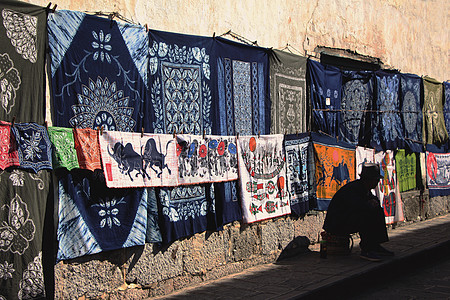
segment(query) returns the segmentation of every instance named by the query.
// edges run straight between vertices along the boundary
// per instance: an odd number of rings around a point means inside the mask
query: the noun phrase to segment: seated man
[[[327,233],[338,235],[347,235],[353,233],[359,232],[360,238],[361,258],[373,261],[381,261],[380,256],[392,256],[394,253],[384,248],[379,244],[388,241],[384,212],[377,197],[372,194],[371,190],[376,187],[379,181],[383,176],[378,164],[368,163],[363,165],[360,179],[348,183],[338,190],[331,200],[327,213],[323,227]]]

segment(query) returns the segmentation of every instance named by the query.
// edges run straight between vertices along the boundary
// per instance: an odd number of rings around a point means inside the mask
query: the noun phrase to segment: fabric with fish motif
[[[73,133],[74,135],[74,142],[79,165],[81,169],[87,169],[93,171],[97,169],[101,169],[100,148],[98,140],[98,131],[92,129],[86,128],[88,129],[74,129]]]
[[[26,168],[31,169],[37,172],[43,169],[52,169],[52,149],[48,133],[45,127],[34,123],[21,123],[13,125],[12,130],[13,134],[18,146],[18,155],[21,168]]]
[[[79,168],[78,160],[76,151],[75,146],[73,134],[73,130],[69,128],[55,127],[49,127],[48,132],[49,136],[54,148],[53,154],[53,168],[65,168],[71,170],[75,168]]]
[[[50,188],[51,174],[47,169],[36,172],[30,170],[12,169],[0,171],[0,220],[1,224],[0,231],[0,299],[20,299],[45,298],[44,273],[42,258],[42,253],[49,249],[43,249],[44,241],[52,240],[54,233],[44,230],[45,225],[47,201],[53,196],[53,192]]]
[[[382,151],[375,153],[375,162],[379,164],[384,173],[384,178],[380,180],[379,185],[375,188],[377,196],[384,211],[385,215],[386,224],[390,224],[403,221],[404,220],[402,202],[397,179],[396,165],[394,157],[394,153],[391,149],[386,151]]]
[[[176,151],[176,142],[173,135],[155,134],[148,134],[111,131],[99,134],[99,140],[103,169],[105,173],[106,185],[111,188],[138,187],[146,187],[177,186],[177,175],[178,171]]]
[[[277,134],[276,135],[254,136],[243,136],[238,138],[238,163],[240,176],[238,181],[241,192],[241,203],[244,223],[251,223],[284,215],[291,213],[290,202],[286,182],[286,164],[283,146],[283,135]]]
[[[5,169],[11,166],[19,166],[20,163],[18,155],[17,146],[13,135],[11,135],[11,127],[10,123],[0,121],[0,169],[4,170]]]
[[[336,192],[347,183],[355,180],[355,146],[351,144],[339,141],[336,139],[322,134],[312,133],[311,135],[315,153],[315,162],[316,168],[315,177],[317,188],[316,192],[317,198],[317,210],[327,210],[329,203]]]

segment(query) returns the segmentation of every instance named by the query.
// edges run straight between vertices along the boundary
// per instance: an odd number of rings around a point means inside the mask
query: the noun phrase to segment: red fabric
[[[10,123],[0,121],[0,169],[4,170],[8,167],[13,166],[19,166],[19,161],[17,149],[14,137],[11,133],[11,128]]]
[[[86,128],[88,129],[74,129],[74,137],[75,147],[77,154],[79,165],[81,169],[86,169],[94,171],[96,169],[102,169],[100,157],[100,148],[98,140],[98,132],[95,130]]]

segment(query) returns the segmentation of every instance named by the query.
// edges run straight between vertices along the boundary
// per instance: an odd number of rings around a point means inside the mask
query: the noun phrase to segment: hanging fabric
[[[424,133],[423,131],[424,139],[427,144],[435,144],[439,146],[448,140],[448,134],[445,123],[443,112],[443,87],[441,83],[432,78],[426,76],[423,77],[424,95],[423,113],[424,115]]]
[[[81,169],[85,169],[93,171],[97,169],[102,169],[101,163],[100,148],[98,138],[98,131],[91,129],[88,128],[84,129],[73,129],[74,137],[74,142],[79,165]]]
[[[152,132],[170,134],[190,134],[199,135],[212,133],[212,121],[214,117],[212,106],[213,99],[216,99],[215,86],[216,62],[213,49],[213,38],[204,37],[149,30],[149,84],[151,97],[146,110],[150,112],[148,122],[152,127]],[[210,229],[216,229],[215,218],[214,189],[212,184],[195,185],[156,189],[156,194],[162,207],[162,213],[163,239],[165,243]]]
[[[79,168],[78,160],[77,155],[75,148],[75,144],[73,135],[73,131],[71,128],[53,127],[49,127],[48,132],[51,142],[53,146],[53,169],[62,168],[66,168],[67,170],[71,170],[75,168]]]
[[[240,176],[238,181],[241,192],[243,219],[244,223],[251,223],[292,213],[291,212],[289,198],[286,183],[286,165],[283,147],[283,135],[278,135],[254,136],[243,136],[238,139],[239,157],[238,155],[239,172]]]
[[[447,81],[443,83],[444,87],[445,101],[443,110],[444,114],[444,118],[446,126],[447,132],[450,133],[450,82],[448,81]],[[447,142],[447,147],[446,145],[447,152],[450,152],[450,138]]]
[[[34,123],[20,123],[18,124],[14,124],[11,129],[18,146],[18,151],[19,163],[21,168],[31,169],[37,172],[43,169],[52,169],[52,148],[48,133],[45,127]]]
[[[429,189],[430,198],[441,196],[446,196],[450,195],[450,153],[446,153],[444,147],[437,147],[434,145],[427,145],[426,158],[426,177],[427,185]]]
[[[374,76],[372,71],[342,71],[342,79],[343,83],[342,88],[341,111],[338,115],[338,125],[339,139],[346,142],[356,145],[368,145],[370,141],[370,133],[371,131],[370,122],[372,115],[369,111],[371,111],[373,107],[373,96]]]
[[[316,168],[315,177],[316,188],[317,206],[317,210],[327,210],[329,203],[336,192],[343,186],[349,182],[355,180],[355,146],[351,144],[337,141],[335,138],[313,132],[311,135],[315,153],[315,164]]]
[[[46,8],[22,2],[10,0],[5,0],[0,3],[1,18],[0,27],[0,67],[1,97],[0,119],[11,121],[14,117],[16,122],[33,122],[43,125],[45,117],[45,59],[46,53],[45,48],[47,43],[46,24],[47,17]]]
[[[1,272],[0,289],[1,299],[22,299],[45,298],[45,291],[42,260],[43,256],[43,246],[44,222],[47,203],[50,193],[51,173],[45,169],[37,172],[14,169],[10,169],[0,172],[0,208],[0,219],[2,223],[0,230],[0,264]]]
[[[306,132],[301,134],[296,134],[286,135],[284,138],[284,142],[286,162],[286,182],[290,203],[292,213],[298,216],[305,214],[310,209],[309,204],[309,199],[310,195],[309,190],[308,167],[308,157],[309,153],[308,148],[312,147],[309,136]]]
[[[17,148],[17,145],[13,135],[11,133],[11,124],[6,122],[0,121],[0,169],[3,170],[11,166],[18,166],[20,165]]]
[[[217,82],[218,100],[215,107],[217,116],[214,126],[214,132],[223,136],[270,134],[270,102],[269,90],[270,86],[269,75],[269,59],[267,49],[243,44],[232,41],[220,37],[215,39],[215,46],[217,54]],[[242,219],[241,210],[236,182],[215,184],[217,205],[222,214],[222,219],[218,222],[225,224]]]
[[[54,125],[62,127],[72,127],[96,129],[102,127],[106,130],[128,131],[139,131],[149,123],[144,121],[144,104],[149,101],[147,85],[148,51],[148,36],[144,27],[115,21],[74,11],[59,10],[50,14],[48,18],[48,30],[51,64],[51,76],[53,92],[54,120]],[[145,131],[151,131],[149,126]]]
[[[337,119],[338,113],[341,108],[341,99],[342,77],[341,71],[336,67],[325,65],[310,59],[308,59],[307,68],[307,75],[310,88],[310,104],[313,110],[312,130],[323,132],[334,137],[338,137]]]
[[[160,135],[112,131],[100,133],[99,138],[102,165],[105,173],[106,185],[110,188],[144,187],[167,186],[177,186],[177,175],[178,171],[176,149],[176,139],[171,135]]]
[[[377,196],[384,211],[385,215],[386,224],[390,224],[403,221],[404,220],[401,196],[399,190],[396,171],[395,170],[396,166],[394,156],[394,152],[390,150],[375,153],[375,162],[379,164],[384,173],[384,178],[380,180],[379,185],[375,188]]]
[[[402,125],[400,115],[400,102],[399,98],[400,84],[400,75],[396,72],[382,70],[376,72],[376,103],[374,107],[377,113],[373,114],[372,121],[372,135],[371,146],[377,151],[389,149],[404,148],[403,126]]]
[[[416,153],[408,153],[403,149],[398,149],[395,155],[395,164],[396,170],[399,189],[399,193],[411,190],[416,188],[416,167],[417,169],[416,160]]]
[[[282,134],[304,132],[308,131],[308,111],[306,93],[306,65],[307,59],[298,55],[278,50],[272,50],[269,57],[270,67],[270,86],[271,108],[271,125],[270,134]]]
[[[359,179],[362,171],[362,166],[366,163],[374,163],[375,161],[375,150],[370,148],[363,147],[357,146],[356,149],[356,179]]]
[[[423,144],[423,116],[421,106],[421,100],[422,88],[421,79],[419,76],[412,74],[400,74],[401,87],[400,90],[400,103],[402,122],[404,130],[405,145],[413,152],[423,152],[424,149]]]

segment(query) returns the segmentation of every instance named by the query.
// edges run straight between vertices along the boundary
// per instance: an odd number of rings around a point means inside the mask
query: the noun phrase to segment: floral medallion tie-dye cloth
[[[308,167],[309,162],[308,157],[309,153],[308,148],[312,146],[310,142],[310,137],[305,133],[301,134],[294,134],[285,136],[284,144],[286,157],[286,182],[290,200],[291,210],[295,215],[299,216],[309,211],[309,190]]]
[[[128,131],[141,131],[142,126],[150,126],[144,130],[151,133],[150,122],[144,122],[144,103],[148,101],[147,97],[148,51],[148,36],[144,27],[125,23],[118,22],[80,12],[64,10],[59,10],[48,15],[48,32],[51,62],[51,76],[53,92],[54,117],[54,125],[64,127],[93,128],[102,127],[106,130]]]
[[[0,228],[0,299],[28,299],[45,297],[45,293],[42,258],[44,227],[44,222],[47,202],[50,192],[51,173],[46,170],[37,172],[13,169],[15,170],[0,171],[0,220],[2,224]]]
[[[329,204],[332,198],[337,191],[348,182],[355,180],[355,147],[351,144],[343,142],[339,142],[334,138],[320,134],[312,133],[311,135],[315,153],[315,161],[316,169],[315,176],[317,188],[316,194],[317,196],[317,210],[327,210]]]
[[[4,170],[8,167],[13,166],[19,166],[20,163],[18,155],[17,146],[13,135],[11,135],[11,124],[1,121],[0,122],[0,169]]]
[[[12,126],[12,131],[17,142],[20,167],[34,170],[36,172],[43,169],[52,169],[52,149],[47,130],[44,126],[38,125],[34,123],[21,123]]]
[[[79,168],[78,160],[76,151],[75,146],[73,134],[73,130],[69,128],[55,127],[49,127],[48,132],[50,139],[53,145],[53,168],[66,168],[67,170],[71,170],[75,168]]]
[[[111,188],[138,187],[177,186],[177,177],[178,169],[176,151],[176,139],[171,135],[159,135],[135,133],[111,131],[100,134],[99,139],[101,158],[107,186]]]
[[[396,222],[400,222],[404,220],[402,202],[397,180],[396,167],[394,156],[394,152],[390,149],[385,152],[382,151],[375,153],[375,162],[380,164],[380,168],[384,171],[384,177],[375,189],[376,190],[376,194],[384,211],[385,215],[386,224],[391,224]]]
[[[250,223],[284,215],[291,213],[290,203],[286,183],[286,164],[283,147],[283,135],[272,135],[268,136],[247,136],[239,137],[238,144],[239,183],[241,192],[241,201],[244,223]]]
[[[443,111],[443,84],[432,78],[426,76],[423,77],[424,97],[423,111],[424,119],[424,129],[423,133],[426,144],[434,144],[438,145],[444,143],[448,140],[448,134],[445,123]]]
[[[1,100],[0,119],[10,121],[15,117],[15,122],[34,122],[43,125],[45,113],[45,62],[47,38],[46,29],[46,12],[45,8],[19,1],[3,0],[0,4],[0,47],[0,77],[1,87],[0,96]]]
[[[413,152],[424,152],[423,141],[423,115],[421,106],[422,80],[419,76],[412,74],[400,74],[401,83],[400,96],[400,105],[402,112],[402,120],[404,131],[405,145]]]

